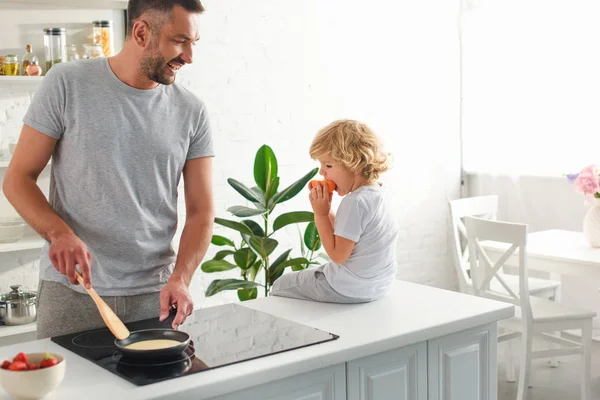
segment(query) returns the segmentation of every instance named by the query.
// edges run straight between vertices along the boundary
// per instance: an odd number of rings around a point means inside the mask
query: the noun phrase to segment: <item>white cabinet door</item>
[[[303,374],[236,392],[232,394],[219,397],[213,400],[346,400],[345,363],[335,366]]]
[[[427,344],[423,342],[418,344],[382,353],[356,360],[347,363],[347,400],[427,400]]]
[[[428,341],[428,376],[429,400],[497,400],[497,349],[496,324],[492,324],[485,326]]]

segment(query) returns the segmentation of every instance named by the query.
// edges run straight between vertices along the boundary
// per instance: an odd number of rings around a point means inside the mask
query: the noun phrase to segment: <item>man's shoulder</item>
[[[195,111],[201,112],[205,112],[206,106],[202,99],[195,94],[190,90],[184,86],[178,83],[174,83],[168,86],[168,91],[169,95],[174,97],[181,103]]]
[[[71,79],[71,78],[84,76],[88,77],[93,76],[101,70],[103,61],[102,59],[90,59],[86,60],[80,60],[54,64],[47,73],[48,75],[65,77]]]

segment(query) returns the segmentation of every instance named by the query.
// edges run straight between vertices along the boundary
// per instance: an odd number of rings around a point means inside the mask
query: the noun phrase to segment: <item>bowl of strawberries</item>
[[[6,360],[1,364],[0,373],[0,384],[4,390],[14,397],[20,399],[42,399],[56,389],[62,381],[64,377],[66,362],[62,356],[54,353],[27,353],[27,354],[20,352],[11,360]]]

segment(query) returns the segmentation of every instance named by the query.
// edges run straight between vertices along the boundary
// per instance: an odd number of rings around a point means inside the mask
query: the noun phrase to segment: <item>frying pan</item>
[[[184,353],[183,357],[179,357],[172,360],[163,360],[149,361],[145,359],[141,359],[121,358],[116,367],[117,371],[120,372],[130,378],[136,379],[161,380],[176,377],[182,375],[195,367],[197,370],[209,369],[204,363],[204,368],[198,369],[195,361],[200,361],[194,355],[195,351],[191,342],[190,345]]]
[[[161,359],[181,356],[188,346],[190,342],[190,338],[187,333],[170,329],[149,329],[130,332],[120,319],[96,292],[93,288],[86,289],[81,274],[76,269],[76,277],[78,281],[88,293],[95,303],[104,321],[109,329],[116,336],[115,344],[119,351],[125,356],[134,358],[155,359]],[[179,341],[179,344],[166,348],[150,350],[139,350],[127,348],[129,344],[147,340],[160,340],[162,339]],[[170,310],[171,317],[176,312],[176,308]]]
[[[187,348],[190,343],[190,337],[187,333],[170,329],[145,329],[147,330],[132,331],[128,337],[124,339],[115,339],[115,344],[118,349],[124,356],[133,358],[156,359],[163,359],[179,357]],[[181,343],[167,348],[151,350],[138,350],[127,348],[129,344],[147,340],[174,340]]]

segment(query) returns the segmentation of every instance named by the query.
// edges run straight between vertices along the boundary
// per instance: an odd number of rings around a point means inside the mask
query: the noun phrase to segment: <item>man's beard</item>
[[[157,50],[157,44],[154,44],[149,50],[147,55],[141,60],[141,72],[149,79],[160,84],[167,85],[173,84],[175,80],[175,76],[167,76],[165,73],[165,68],[167,63]]]

